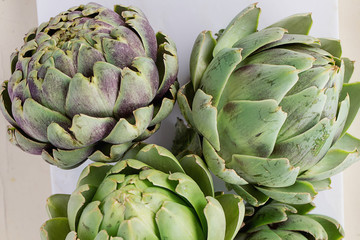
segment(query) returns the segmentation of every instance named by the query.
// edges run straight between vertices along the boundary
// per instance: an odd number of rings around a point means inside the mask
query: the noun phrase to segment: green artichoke
[[[2,85],[0,107],[5,117],[11,125],[8,129],[9,139],[23,150],[33,154],[41,154],[46,161],[62,168],[73,168],[88,158],[97,161],[109,162],[118,160],[133,144],[148,137],[158,130],[161,122],[172,110],[178,86],[177,80],[178,62],[175,44],[161,32],[155,34],[145,15],[138,8],[116,5],[112,11],[96,3],[91,3],[72,8],[52,18],[29,32],[24,39],[24,45],[11,56],[12,75],[9,81],[5,81]]]
[[[76,190],[70,195],[57,194],[50,197],[47,202],[48,213],[51,218],[41,227],[41,235],[42,239],[90,240],[129,239],[177,239],[195,240],[206,239],[211,240],[234,239],[241,226],[245,211],[242,199],[238,196],[231,194],[217,194],[214,198],[214,193],[211,176],[202,159],[194,154],[186,155],[178,161],[169,151],[164,148],[154,145],[136,144],[116,165],[110,165],[106,163],[94,163],[87,166],[82,173],[79,179]]]
[[[313,214],[307,214],[315,207],[313,204],[299,205],[291,205],[280,203],[275,201],[258,208],[254,208],[249,205],[246,209],[245,225],[241,229],[235,239],[242,240],[244,239],[249,240],[287,240],[336,240],[343,239],[344,235],[343,227],[334,219],[323,215]]]
[[[225,30],[221,30],[216,41],[209,31],[202,32],[195,41],[190,60],[190,70],[191,82],[182,87],[178,93],[178,100],[182,113],[190,125],[201,135],[204,158],[211,171],[223,180],[249,203],[257,206],[263,204],[270,198],[289,203],[300,204],[311,202],[317,191],[323,189],[330,181],[329,177],[341,171],[355,161],[359,160],[359,140],[345,133],[357,113],[360,102],[360,83],[348,83],[353,71],[353,62],[346,58],[341,58],[341,47],[338,40],[328,39],[318,39],[307,35],[312,24],[311,14],[297,14],[282,20],[262,30],[257,30],[260,11],[254,3],[242,11],[232,20]]]

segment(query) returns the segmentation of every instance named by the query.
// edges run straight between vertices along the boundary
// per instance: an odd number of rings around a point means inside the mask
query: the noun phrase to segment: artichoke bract
[[[191,81],[180,89],[178,93],[179,106],[186,120],[201,136],[204,157],[210,169],[248,202],[254,205],[262,205],[270,198],[281,201],[299,204],[311,202],[317,191],[323,189],[330,181],[329,177],[338,173],[355,161],[359,160],[358,151],[359,141],[346,133],[358,110],[360,102],[360,83],[349,83],[353,70],[353,62],[346,58],[341,58],[341,46],[338,40],[312,37],[308,35],[312,23],[311,14],[297,14],[284,19],[262,30],[257,30],[260,10],[254,3],[238,14],[225,29],[220,31],[215,41],[210,31],[201,32],[195,42],[190,59],[190,73]]]
[[[187,155],[178,160],[167,149],[154,145],[138,144],[128,151],[122,160],[115,165],[104,163],[94,163],[87,166],[83,171],[78,181],[77,188],[71,195],[57,194],[50,197],[47,202],[47,210],[51,218],[41,227],[41,237],[45,240],[59,239],[74,240],[79,239],[83,240],[136,239],[188,239],[229,240],[234,239],[241,226],[245,211],[243,200],[238,196],[231,194],[214,194],[211,176],[205,164],[201,158],[193,154]]]
[[[73,168],[88,158],[97,161],[117,161],[134,143],[147,138],[159,129],[161,121],[171,112],[175,101],[178,84],[177,80],[178,66],[176,47],[169,37],[160,32],[155,34],[145,15],[138,8],[116,5],[113,11],[95,3],[91,3],[72,8],[52,18],[29,32],[24,39],[24,45],[11,56],[11,78],[2,85],[0,107],[5,117],[11,125],[8,129],[8,134],[11,141],[25,151],[34,154],[41,154],[46,161],[62,168]]]
[[[246,216],[244,220],[245,225],[241,229],[237,235],[236,239],[240,240],[244,239],[251,240],[265,239],[278,240],[286,239],[297,240],[305,240],[309,239],[322,240],[328,240],[326,239],[336,240],[343,239],[344,235],[343,227],[334,219],[327,216],[316,214],[310,214],[308,213],[316,207],[312,204],[296,205],[285,204],[274,201],[263,206],[256,208],[249,206],[246,207]]]

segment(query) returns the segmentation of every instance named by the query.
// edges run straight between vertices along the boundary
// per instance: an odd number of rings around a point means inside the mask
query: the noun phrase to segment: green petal
[[[79,238],[79,239],[86,240],[93,240],[96,236],[99,230],[100,225],[103,218],[103,214],[101,212],[99,208],[100,202],[98,201],[94,201],[96,202],[91,202],[88,204],[86,206],[83,210],[80,217],[77,231]]]
[[[70,196],[71,195],[65,194],[54,194],[48,198],[46,202],[46,206],[48,214],[51,219],[56,218],[63,217],[67,217],[67,207]]]
[[[289,160],[284,158],[278,158],[280,159],[272,158],[264,158],[242,155],[234,154],[231,162],[227,163],[227,167],[233,169],[242,177],[249,183],[256,184],[261,186],[274,187],[284,187],[289,186],[294,184],[297,178],[300,169],[291,166]]]
[[[198,88],[202,77],[207,67],[213,58],[212,53],[216,43],[216,41],[213,37],[211,31],[202,31],[198,36],[193,46],[190,58],[190,76],[194,90]]]
[[[307,238],[300,233],[288,231],[280,230],[274,230],[274,234],[275,233],[283,240],[308,240],[308,238]]]
[[[283,19],[278,22],[268,26],[268,28],[273,27],[281,27],[285,29],[287,29],[289,34],[300,34],[307,35],[309,32],[312,25],[312,20],[310,12],[305,14],[296,14]]]
[[[344,60],[345,72],[344,79],[344,83],[349,83],[350,80],[354,70],[354,61],[353,61],[348,58],[342,58],[343,62]]]
[[[212,240],[225,239],[225,234],[227,226],[226,225],[226,221],[224,211],[221,204],[214,198],[209,196],[206,198],[208,202],[204,209],[204,214],[206,218],[207,222],[207,240]]]
[[[187,207],[180,204],[175,203],[171,202],[165,202],[161,208],[156,215],[156,221],[159,228],[161,239],[176,240],[180,239],[195,240],[205,240],[205,233],[202,231],[200,223],[197,218],[193,211],[192,211]]]
[[[242,11],[231,21],[222,34],[219,38],[218,42],[213,51],[213,56],[216,56],[222,49],[227,48],[231,48],[234,44],[236,42],[249,34],[254,33],[257,29],[260,11],[260,8],[256,8],[256,4],[252,4]]]
[[[335,57],[340,58],[342,54],[341,43],[340,45],[340,40],[336,39],[323,38],[319,38],[319,39],[321,42],[321,48],[333,55]]]
[[[233,190],[242,197],[245,201],[253,206],[260,206],[264,204],[268,201],[269,197],[258,190],[253,186],[249,184],[250,185],[243,185],[227,184],[227,186],[229,190]]]
[[[242,38],[233,45],[233,47],[238,48],[242,48],[243,50],[241,54],[242,54],[243,59],[244,59],[251,54],[257,50],[265,45],[270,44],[283,38],[283,37],[286,32],[286,30],[282,28],[274,27],[276,28],[263,29],[257,32],[251,34]]]
[[[317,192],[331,189],[331,179],[329,178],[327,178],[322,180],[316,181],[309,181],[310,184],[313,185],[315,191]]]
[[[224,240],[230,240],[234,239],[240,228],[242,226],[245,213],[245,207],[242,199],[238,196],[231,194],[221,194],[223,195],[216,196],[216,198],[220,203],[225,213],[226,223],[226,232]],[[213,229],[215,228],[211,228],[209,229]]]
[[[315,58],[308,54],[290,50],[283,48],[275,48],[268,50],[257,53],[247,58],[238,65],[243,66],[251,64],[262,64],[283,65],[288,65],[294,67],[300,72],[310,69],[313,65]]]
[[[227,83],[229,78],[236,67],[242,60],[241,53],[242,49],[232,48],[227,48],[222,50],[215,56],[206,69],[202,77],[200,85],[201,89],[207,94],[212,96],[212,100],[213,106],[217,106],[223,91]]]
[[[8,126],[8,128],[7,132],[9,141],[13,144],[17,146],[24,151],[29,153],[34,154],[40,155],[45,148],[49,147],[49,144],[47,143],[38,142],[38,141],[32,139],[24,133],[13,127]]]
[[[203,152],[206,163],[210,170],[218,177],[228,183],[235,184],[241,184],[239,185],[247,184],[247,182],[243,179],[232,169],[228,169],[225,164],[226,164],[224,159],[219,156],[216,151],[206,139],[204,139],[203,142]]]
[[[320,40],[311,36],[299,34],[284,34],[282,38],[280,40],[270,43],[265,46],[261,48],[262,51],[268,49],[276,47],[281,46],[292,44],[303,44],[312,46],[316,45],[320,46]],[[267,28],[270,29],[274,29],[272,28]]]
[[[313,214],[310,214],[306,216],[309,217],[320,223],[327,233],[329,240],[338,240],[343,239],[344,235],[344,231],[340,224],[334,219],[326,216]]]
[[[91,160],[97,162],[115,162],[121,160],[123,156],[126,152],[134,143],[130,142],[127,142],[127,143],[115,145],[103,143],[101,145],[97,145],[97,150],[88,157]]]
[[[288,214],[292,213],[296,213],[297,211],[296,209],[289,205],[280,203],[271,203],[268,205],[266,205],[260,208],[246,223],[242,231],[245,231],[250,232],[255,229],[261,226],[274,224],[277,223],[286,221],[288,218]]]
[[[328,236],[326,232],[322,226],[316,221],[306,216],[298,215],[289,215],[287,221],[279,224],[278,229],[282,230],[299,231],[308,233],[314,237],[316,239],[328,239]]]
[[[303,181],[297,181],[295,184],[289,187],[275,188],[260,187],[256,187],[257,189],[265,194],[271,198],[281,202],[293,204],[303,204],[311,202],[317,193],[314,189],[313,187],[310,183]]]
[[[192,114],[190,118],[193,122],[194,126],[201,135],[206,139],[213,145],[216,150],[220,150],[220,145],[218,132],[217,127],[217,109],[212,104],[212,96],[207,94],[200,89],[196,92],[192,106]],[[203,120],[206,119],[206,121]]]
[[[232,73],[226,85],[223,90],[222,95],[219,101],[217,108],[220,109],[227,103],[231,101],[242,100],[258,100],[273,99],[279,103],[290,89],[291,89],[298,79],[298,75],[296,69],[290,66],[259,64],[252,64],[254,65],[249,65],[239,68]]]
[[[302,91],[293,95],[287,96],[281,101],[280,105],[284,111],[288,114],[285,122],[281,128],[278,136],[277,141],[280,142],[300,134],[308,130],[317,124],[323,111],[325,103],[327,98],[323,91],[315,87],[310,87]],[[337,102],[335,105],[337,106]]]
[[[7,87],[8,85],[8,81],[4,81],[2,84],[1,90],[0,93],[0,110],[7,121],[13,126],[17,126],[17,124],[15,120],[12,115],[12,111],[11,109],[12,103],[10,98],[9,95]]]
[[[198,184],[205,196],[214,196],[214,191],[213,180],[211,174],[203,160],[199,157],[195,155],[191,154],[192,155],[187,155],[181,158],[179,161],[186,174],[188,175]]]
[[[149,144],[141,149],[136,156],[136,159],[156,169],[165,173],[184,172],[184,171],[180,164],[176,158],[171,152],[164,148],[153,144]]]
[[[122,222],[118,230],[117,235],[119,237],[121,237],[121,239],[141,239],[158,240],[159,238],[154,232],[154,231],[149,230],[141,218],[136,217],[132,217],[131,219],[126,220]]]
[[[43,224],[40,229],[40,235],[42,240],[64,240],[69,232],[70,232],[69,226],[67,218],[63,217],[59,217],[59,218],[50,219]]]
[[[355,82],[357,83],[345,83],[340,94],[340,98],[338,99],[342,100],[345,99],[347,95],[349,95],[350,101],[350,107],[349,111],[341,136],[343,136],[348,129],[355,118],[358,112],[358,110],[360,106],[360,93],[359,95],[360,89],[360,82]]]
[[[195,126],[192,115],[192,109],[191,111],[192,105],[192,104],[195,93],[192,86],[190,82],[188,82],[188,83],[182,86],[179,90],[177,94],[177,102],[179,106],[181,112],[186,121],[192,126]]]
[[[262,157],[268,157],[273,150],[278,133],[286,118],[286,113],[284,113],[278,105],[275,100],[265,100],[261,101],[235,101],[227,103],[218,115],[218,128],[220,139],[221,148],[219,154],[221,156],[227,161],[231,160],[233,154],[252,155]]]
[[[102,140],[106,142],[114,144],[120,144],[132,141],[138,137],[146,130],[150,123],[152,118],[154,109],[153,105],[150,106],[139,108],[133,111],[134,119],[132,118],[129,119],[121,118],[107,137]]]
[[[261,240],[284,240],[273,231],[271,230],[261,230],[259,231],[258,231],[249,235],[250,236],[246,236],[246,240]]]

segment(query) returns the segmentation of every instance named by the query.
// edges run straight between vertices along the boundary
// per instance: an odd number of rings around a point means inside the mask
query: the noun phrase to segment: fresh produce
[[[167,36],[160,32],[155,34],[145,15],[138,8],[116,5],[113,11],[95,3],[75,7],[63,12],[30,31],[24,38],[24,45],[11,56],[11,68],[12,74],[9,81],[4,81],[0,95],[0,108],[10,124],[8,134],[11,141],[25,151],[34,154],[41,154],[46,161],[65,169],[75,167],[88,158],[95,161],[110,162],[117,161],[135,143],[148,137],[158,130],[161,122],[172,111],[178,86],[177,80],[178,64],[175,44]]]
[[[338,40],[312,37],[308,35],[312,23],[311,14],[297,14],[284,19],[262,30],[257,30],[260,10],[254,3],[238,14],[227,27],[218,33],[218,38],[214,39],[210,30],[200,33],[194,44],[190,61],[190,71],[191,81],[178,91],[178,100],[182,113],[189,124],[201,136],[204,157],[208,166],[212,172],[227,183],[229,188],[233,189],[249,203],[255,206],[262,205],[270,198],[284,202],[296,204],[303,204],[311,202],[318,191],[328,188],[331,176],[338,173],[355,161],[359,160],[359,140],[345,133],[359,110],[360,98],[360,83],[349,83],[353,70],[353,62],[346,58],[341,58],[341,46]]]
[[[240,231],[236,239],[239,240],[257,240],[262,239],[267,240],[283,240],[287,239],[292,240],[305,240],[309,239],[322,240],[336,240],[343,239],[344,235],[344,232],[341,226],[335,219],[322,215],[307,213],[315,207],[312,203],[303,205],[293,205],[285,204],[274,201],[263,206],[256,208],[249,206],[246,207],[247,216],[245,218],[245,224]]]
[[[94,163],[87,166],[83,171],[78,181],[77,188],[71,195],[56,194],[50,197],[47,202],[47,207],[50,218],[41,228],[41,236],[43,240],[64,239],[68,240],[133,239],[180,239],[195,240],[206,239],[211,240],[234,239],[242,223],[245,211],[243,200],[238,196],[231,194],[214,194],[211,175],[202,159],[196,155],[190,154],[178,160],[167,150],[161,147],[154,145],[137,144],[125,154],[124,159],[112,166],[106,163]]]

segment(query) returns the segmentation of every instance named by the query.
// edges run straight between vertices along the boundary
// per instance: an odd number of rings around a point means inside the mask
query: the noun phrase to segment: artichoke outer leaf
[[[77,232],[79,239],[90,240],[94,239],[99,231],[99,227],[100,227],[103,216],[99,208],[100,202],[98,201],[94,201],[86,205],[81,214],[79,221]]]
[[[178,160],[176,158],[170,151],[162,147],[153,144],[149,144],[141,149],[136,155],[136,159],[150,166],[155,169],[159,170],[166,173],[170,173],[179,172],[184,173],[184,171]]]
[[[125,175],[121,174],[117,174],[119,175],[110,175],[103,179],[103,180],[99,186],[98,187],[95,194],[92,199],[92,201],[98,201],[102,202],[109,194],[117,190],[119,184],[123,183],[125,180]]]
[[[221,156],[227,161],[231,161],[233,154],[252,155],[262,157],[269,157],[274,148],[277,136],[280,129],[286,119],[286,113],[282,111],[275,100],[249,101],[242,100],[244,101],[233,101],[226,104],[219,113],[217,118],[219,135],[221,147],[219,154]],[[238,137],[240,136],[247,136],[246,138]]]
[[[280,236],[275,233],[275,231],[269,229],[265,229],[263,230],[262,230],[252,233],[248,235],[246,234],[243,239],[250,240],[260,240],[258,239],[265,240],[283,240]]]
[[[296,14],[283,19],[267,27],[268,28],[277,27],[281,27],[285,29],[287,29],[289,34],[297,34],[308,35],[312,25],[312,20],[311,13],[305,13],[303,14]]]
[[[101,183],[110,169],[113,167],[109,165],[102,163],[92,163],[85,167],[83,171],[82,171],[80,175],[77,183],[77,187],[88,184],[92,186],[99,187]]]
[[[44,143],[36,141],[37,140],[32,139],[24,133],[16,128],[17,127],[8,126],[8,130],[7,133],[9,141],[23,150],[23,151],[28,152],[32,154],[40,155],[42,152],[44,148],[48,147],[48,143]]]
[[[146,54],[150,57],[155,61],[156,59],[157,45],[157,41],[155,35],[155,33],[147,19],[141,10],[137,8],[133,7],[125,7],[117,5],[115,8],[115,12],[116,12],[125,19],[125,23],[131,26],[136,32],[140,37],[145,49]]]
[[[170,114],[173,109],[176,99],[177,92],[179,87],[179,85],[177,81],[175,81],[170,87],[169,92],[168,90],[169,96],[170,97],[164,96],[164,97],[161,102],[161,104],[159,107],[154,101],[154,111],[153,118],[150,123],[149,126],[153,126],[158,124],[163,120]]]
[[[338,240],[343,239],[343,238],[345,234],[343,229],[341,225],[334,219],[330,217],[322,215],[312,214],[311,214],[306,215],[306,216],[313,219],[322,225],[325,230],[326,231],[329,238],[329,240]]]
[[[299,176],[299,179],[317,181],[325,179],[335,175],[341,172],[348,167],[354,163],[360,160],[359,152],[360,146],[360,140],[346,133],[328,152],[317,164]]]
[[[222,195],[216,196],[216,199],[221,205],[225,214],[226,224],[226,231],[224,240],[230,240],[234,239],[239,230],[242,225],[245,213],[245,206],[242,198],[238,196],[231,194],[220,194]],[[208,231],[214,231],[215,228],[209,228]],[[218,220],[216,216],[215,218],[217,220]],[[213,238],[216,239],[220,239],[218,238]]]
[[[290,163],[288,159],[283,158],[275,159],[263,158],[245,155],[234,154],[232,157],[232,161],[226,164],[227,167],[233,169],[243,178],[249,183],[250,183],[262,186],[273,187],[285,187],[290,186],[294,184],[297,178],[300,168],[298,167],[294,168]]]
[[[47,129],[47,136],[49,141],[55,146],[62,149],[73,149],[86,147],[96,143],[107,136],[112,130],[116,123],[115,119],[111,117],[101,118],[93,117],[82,114],[74,116],[72,120],[72,124],[68,131],[63,127],[59,124],[54,122],[49,125]]]
[[[18,125],[12,115],[12,105],[11,100],[9,95],[7,85],[8,87],[8,81],[4,81],[2,84],[2,85],[0,93],[0,110],[5,118],[12,126],[16,127]]]
[[[212,53],[214,48],[216,44],[216,40],[213,37],[211,31],[202,31],[198,36],[193,46],[190,58],[190,76],[194,90],[198,89],[201,79],[207,67],[213,58]]]
[[[189,176],[198,184],[205,196],[214,196],[214,189],[212,176],[205,163],[201,158],[196,155],[192,154],[190,154],[183,157],[179,160],[180,164],[184,170],[187,175]]]
[[[222,109],[225,104],[231,101],[246,100],[257,100],[272,99],[279,103],[290,89],[291,89],[298,79],[298,72],[294,67],[290,66],[277,65],[259,64],[252,64],[237,69],[230,76],[220,98],[217,109]]]
[[[109,236],[108,234],[105,230],[101,230],[96,236],[94,240],[109,240]]]
[[[287,221],[278,224],[277,229],[282,230],[305,232],[311,235],[316,239],[328,239],[328,236],[325,230],[320,223],[319,223],[315,220],[307,216],[299,215],[289,215]]]
[[[66,236],[65,240],[78,240],[77,235],[78,234],[74,231],[70,231],[72,232],[69,232]]]
[[[284,112],[288,114],[285,122],[280,130],[277,140],[277,142],[280,142],[300,134],[308,130],[314,126],[318,123],[326,102],[326,96],[323,90],[320,90],[316,87],[310,87],[296,94],[284,97],[280,104]]]
[[[174,42],[169,39],[164,33],[158,32],[156,36],[159,46],[158,47],[158,54],[156,63],[159,74],[159,79],[160,83],[158,88],[156,98],[162,97],[166,93],[168,89],[175,81],[177,77],[179,65],[178,67],[178,60],[176,47]]]
[[[313,65],[316,59],[312,56],[306,53],[291,50],[284,48],[274,48],[268,50],[257,53],[248,57],[239,64],[239,67],[251,64],[261,64],[282,65],[293,66],[300,72],[310,69]]]
[[[360,89],[360,82],[356,82],[354,83],[347,83],[343,84],[343,86],[342,90],[340,94],[340,98],[338,99],[342,100],[345,99],[347,95],[349,96],[350,100],[350,107],[346,122],[342,131],[340,137],[344,135],[349,128],[351,124],[355,118],[358,112],[360,105],[360,93],[359,95]]]
[[[214,198],[210,196],[206,197],[208,203],[207,204],[204,209],[204,214],[206,218],[207,224],[207,240],[211,240],[226,239],[225,236],[227,228],[226,220],[224,212],[222,206],[217,199]]]
[[[316,46],[320,46],[320,40],[314,37],[306,35],[296,34],[284,34],[282,38],[281,39],[270,43],[259,49],[261,51],[280,46],[292,44],[301,44],[313,46],[316,45]],[[269,29],[273,29],[271,28],[266,28]]]
[[[125,206],[120,203],[119,202],[116,198],[116,196],[113,197],[109,196],[101,203],[100,208],[100,209],[103,214],[103,218],[100,227],[101,231],[99,233],[104,230],[108,235],[115,236],[117,234],[120,224],[124,219],[125,211]]]
[[[154,99],[159,82],[159,75],[157,67],[152,59],[147,57],[138,57],[133,60],[131,67],[126,67],[122,69],[121,75],[121,79],[120,88],[113,110],[114,114],[116,118],[119,118],[130,115],[134,110],[149,105],[152,101]]]
[[[307,238],[300,233],[296,232],[281,230],[272,230],[283,240],[308,240],[308,238]]]
[[[334,123],[332,131],[332,135],[333,141],[332,139],[332,144],[336,142],[342,136],[341,134],[345,126],[347,119],[348,114],[349,116],[350,106],[350,98],[348,95],[344,100],[340,102],[338,111],[335,124]]]
[[[192,115],[192,111],[191,109],[193,100],[195,93],[192,86],[190,82],[188,82],[180,88],[177,94],[177,102],[179,106],[181,112],[185,119],[191,126],[195,126],[195,124]]]
[[[313,185],[314,188],[316,192],[327,190],[331,189],[331,180],[330,178],[326,178],[321,180],[316,181],[306,180]],[[301,180],[303,180],[302,178]]]
[[[70,196],[69,194],[54,194],[47,199],[46,203],[46,207],[48,215],[52,220],[54,218],[67,217],[67,207]]]
[[[289,159],[291,164],[296,167],[299,166],[302,171],[307,169],[314,165],[325,155],[327,150],[330,148],[333,138],[333,131],[332,127],[333,123],[328,119],[324,118],[313,127],[307,131],[301,134],[276,144],[271,156],[272,158],[283,157]]]
[[[203,152],[205,160],[209,169],[218,177],[226,182],[230,184],[234,184],[241,185],[247,184],[247,182],[236,173],[233,169],[229,169],[226,167],[226,163],[224,159],[219,156],[216,151],[209,142],[205,139],[203,139]]]
[[[342,50],[340,42],[341,41],[337,39],[323,38],[319,38],[319,39],[321,43],[320,49],[321,48],[328,52],[333,56],[337,58],[340,58],[342,54]]]
[[[70,231],[68,221],[69,220],[65,217],[57,217],[59,218],[54,218],[47,221],[41,226],[40,231],[40,235],[42,240],[61,240],[65,239],[67,235]]]
[[[274,28],[270,28],[261,30],[253,33],[238,40],[233,46],[235,48],[241,48],[243,49],[241,53],[242,54],[242,58],[244,59],[251,54],[257,50],[265,45],[270,44],[275,41],[277,41],[281,40],[286,32],[286,30],[282,28],[276,27]]]
[[[200,87],[204,92],[212,97],[212,105],[217,107],[220,99],[222,95],[227,83],[229,78],[236,67],[241,61],[242,59],[241,53],[243,49],[235,48],[225,48],[220,51],[212,60],[209,64],[204,73],[201,79]]]
[[[14,98],[12,105],[12,111],[14,118],[18,124],[24,131],[28,135],[41,142],[47,142],[47,128],[51,123],[56,122],[64,126],[70,126],[71,120],[66,117],[60,113],[45,107],[38,103],[34,99],[28,98],[23,102],[18,98]]]
[[[156,214],[156,218],[155,219],[160,232],[160,239],[176,240],[180,238],[182,239],[195,240],[205,240],[206,238],[205,234],[202,230],[198,221],[199,221],[196,217],[194,212],[187,207],[183,205],[173,202],[165,202],[160,209]]]
[[[158,240],[159,236],[151,229],[149,229],[149,225],[148,227],[141,218],[137,217],[132,217],[132,218],[125,220],[121,223],[117,233],[116,235],[122,239],[141,239]]]
[[[242,230],[243,231],[251,232],[259,227],[273,224],[286,221],[289,218],[287,217],[289,213],[296,213],[297,211],[295,208],[290,205],[279,203],[272,203],[270,204],[262,207],[248,220]]]
[[[266,203],[269,199],[269,197],[260,191],[258,190],[253,186],[249,184],[245,185],[226,184],[228,189],[231,190],[233,190],[239,195],[248,203],[253,206],[255,206],[257,207],[262,205]]]
[[[218,113],[216,108],[212,104],[212,96],[207,94],[200,89],[198,89],[194,97],[192,108],[192,113],[191,118],[196,128],[206,140],[208,140],[211,145],[218,151],[220,150],[220,145],[218,132],[217,125],[217,117]]]
[[[88,158],[93,161],[98,162],[114,162],[119,161],[123,157],[127,150],[131,148],[131,146],[135,143],[129,142],[126,143],[114,145],[103,143],[101,145],[97,145],[97,150],[91,154]],[[110,148],[110,152],[108,152],[109,150]]]
[[[81,164],[82,163],[90,156],[94,149],[94,145],[90,145],[90,146],[82,148],[70,150],[58,149],[43,149],[42,153],[41,154],[42,158],[49,163],[63,169],[70,169],[75,167]]]
[[[276,188],[262,187],[256,186],[255,188],[265,194],[271,198],[281,202],[292,204],[304,204],[312,202],[312,201],[317,193],[314,188],[309,182],[303,181],[295,181],[297,182],[293,185],[288,187]]]
[[[82,211],[86,205],[90,202],[96,191],[96,187],[89,185],[82,185],[76,189],[71,195],[69,200],[67,212],[68,214],[69,226],[72,232],[73,231],[77,231],[79,220],[81,216]]]
[[[256,7],[256,4],[251,4],[246,8],[239,13],[229,24],[218,39],[215,47],[213,51],[213,56],[216,56],[222,49],[226,48],[230,48],[240,39],[252,33],[256,32],[260,13],[260,8]]]
[[[133,113],[135,120],[133,124],[126,119],[122,118],[117,122],[115,126],[109,134],[109,135],[102,140],[105,142],[115,144],[120,144],[132,141],[138,137],[146,130],[150,123],[153,115],[154,108],[153,104],[149,106],[139,108],[133,111]]]
[[[297,210],[297,214],[302,215],[304,215],[308,213],[314,209],[316,207],[314,203],[312,202],[305,204],[287,204],[290,205],[296,209]]]
[[[350,80],[354,70],[354,61],[353,61],[348,58],[342,58],[342,59],[344,63],[345,70],[344,77],[344,83],[349,83]]]
[[[179,173],[173,173],[169,175],[169,180],[173,181],[177,181],[178,183],[176,187],[175,192],[184,198],[192,205],[196,212],[199,217],[202,226],[205,232],[207,232],[207,228],[206,217],[203,210],[207,204],[207,202],[205,199],[204,193],[202,192],[200,188],[194,180],[186,174],[177,172]]]

